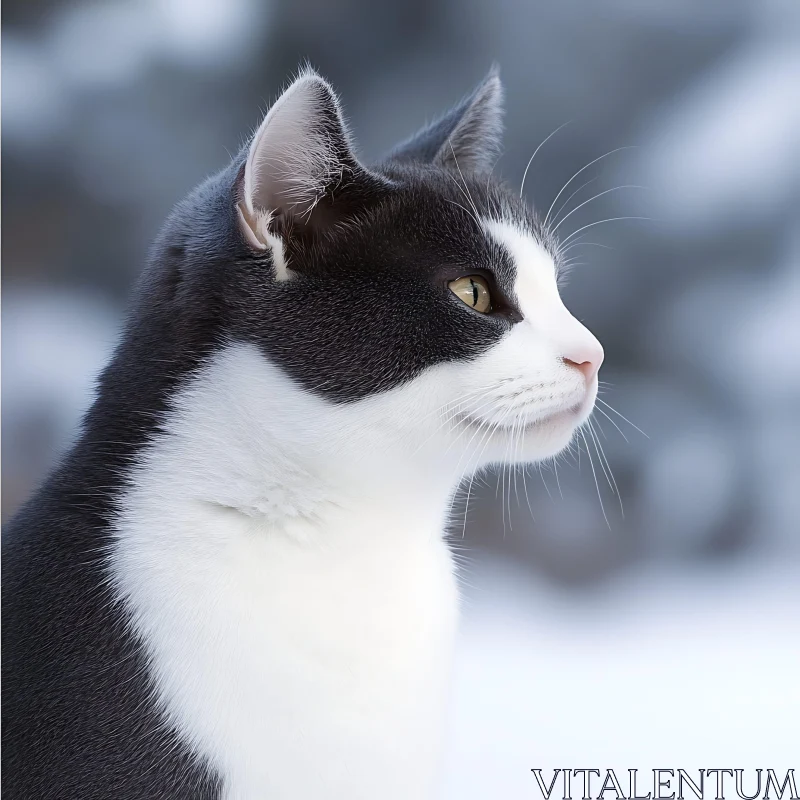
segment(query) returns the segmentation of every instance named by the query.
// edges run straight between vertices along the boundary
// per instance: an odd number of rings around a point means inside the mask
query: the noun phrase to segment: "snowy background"
[[[525,185],[530,200],[546,211],[568,179],[596,158],[562,193],[556,208],[586,181],[564,210],[621,185],[577,210],[559,230],[567,232],[611,217],[642,216],[589,227],[564,299],[606,346],[603,399],[633,424],[603,405],[597,431],[620,492],[624,514],[593,450],[596,482],[586,455],[523,475],[490,475],[471,499],[466,528],[465,616],[454,688],[453,724],[445,796],[455,798],[538,797],[531,769],[661,767],[800,767],[800,306],[800,4],[794,0],[599,0],[414,0],[382,4],[366,0],[116,0],[68,2],[9,0],[3,6],[2,61],[3,179],[2,512],[8,519],[67,445],[91,396],[93,378],[112,350],[127,295],[161,222],[173,203],[237,149],[298,63],[308,57],[340,90],[365,158],[378,156],[467,91],[497,59],[507,87],[507,149],[497,169],[515,184],[537,144],[566,122],[537,155]]]

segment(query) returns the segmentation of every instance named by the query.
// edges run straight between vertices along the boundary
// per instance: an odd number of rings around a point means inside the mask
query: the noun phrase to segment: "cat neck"
[[[118,506],[109,563],[114,584],[148,650],[161,702],[197,751],[217,767],[232,797],[264,797],[277,787],[283,796],[326,796],[315,770],[307,770],[308,752],[318,752],[332,775],[341,776],[340,765],[363,757],[374,778],[368,795],[362,794],[363,781],[336,796],[387,796],[383,788],[400,752],[405,768],[391,797],[421,797],[433,768],[432,756],[441,740],[441,721],[458,610],[454,561],[443,535],[450,485],[434,468],[428,469],[370,416],[370,404],[334,405],[300,389],[253,347],[232,346],[217,354],[173,398],[160,430],[140,454]]]
[[[429,449],[412,447],[397,430],[389,430],[370,414],[370,404],[333,405],[301,389],[249,345],[231,345],[216,355],[173,399],[162,427],[164,434],[140,457],[134,483],[162,495],[164,486],[170,487],[166,499],[176,511],[199,502],[238,512],[305,541],[324,534],[329,528],[352,531],[371,530],[391,516],[392,524],[383,529],[417,531],[424,536],[443,529],[457,477],[453,457],[432,455]]]

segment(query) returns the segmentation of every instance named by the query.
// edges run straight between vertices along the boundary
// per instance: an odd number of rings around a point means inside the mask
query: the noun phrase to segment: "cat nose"
[[[598,341],[592,335],[591,340],[588,340],[580,345],[571,349],[568,355],[562,357],[563,361],[567,366],[576,368],[583,373],[587,384],[595,377],[604,359],[604,350]]]

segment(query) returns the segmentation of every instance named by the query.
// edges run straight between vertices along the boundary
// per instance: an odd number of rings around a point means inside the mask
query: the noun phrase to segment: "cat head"
[[[502,134],[502,85],[495,70],[456,107],[397,148],[381,163],[368,167],[358,160],[335,92],[323,78],[307,69],[281,94],[243,152],[223,176],[225,191],[214,202],[214,213],[226,219],[225,256],[216,308],[226,341],[247,344],[281,379],[259,391],[278,395],[281,408],[307,412],[301,427],[318,418],[343,441],[380,430],[380,441],[398,452],[447,453],[476,467],[492,461],[534,461],[561,451],[593,409],[603,351],[595,337],[564,308],[557,286],[560,259],[557,242],[526,203],[492,174]]]

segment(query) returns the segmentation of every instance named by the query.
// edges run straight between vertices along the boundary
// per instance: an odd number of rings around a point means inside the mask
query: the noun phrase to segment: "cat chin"
[[[506,457],[507,461],[514,463],[526,463],[547,459],[557,455],[568,447],[583,419],[573,412],[562,412],[554,416],[536,423],[524,429],[519,445],[514,453],[510,447],[511,457]],[[513,449],[513,438],[511,442]]]
[[[586,408],[584,404],[576,408],[558,412],[548,417],[522,427],[510,425],[495,431],[486,444],[482,458],[484,464],[496,464],[507,463],[520,464],[531,463],[548,459],[557,455],[569,446],[578,430],[590,416],[593,406],[593,402]],[[468,420],[468,424],[478,432],[484,429],[484,424],[478,421]]]

